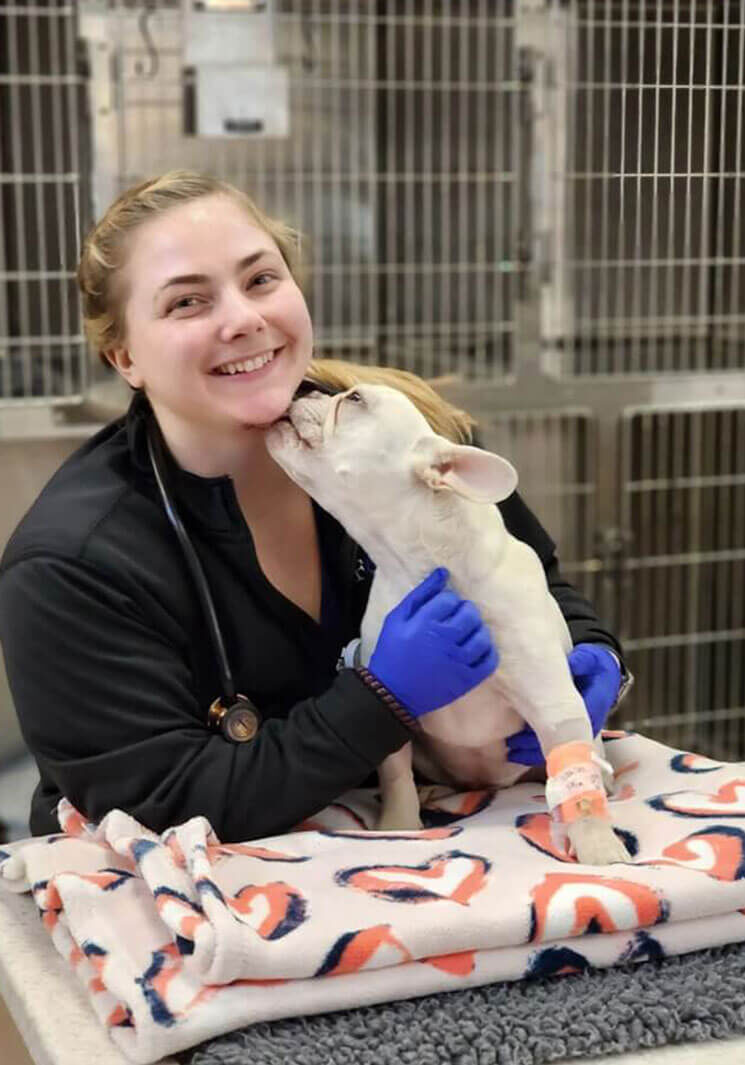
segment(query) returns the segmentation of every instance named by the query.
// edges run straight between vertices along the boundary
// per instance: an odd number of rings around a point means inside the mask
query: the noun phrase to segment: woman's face
[[[216,194],[178,205],[141,226],[132,236],[123,276],[125,295],[124,319],[126,335],[122,345],[111,353],[119,370],[132,386],[144,389],[157,413],[169,422],[212,428],[267,425],[283,414],[304,374],[312,352],[312,327],[305,300],[272,238],[252,220],[246,209],[226,195]]]

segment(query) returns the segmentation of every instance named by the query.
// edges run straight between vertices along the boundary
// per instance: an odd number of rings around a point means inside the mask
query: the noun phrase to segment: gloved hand
[[[498,656],[489,633],[472,601],[462,599],[453,591],[445,587],[449,575],[446,569],[438,568],[416,587],[387,615],[368,665],[369,671],[406,707],[413,717],[419,717],[445,705],[468,692],[491,674],[497,668]]]
[[[567,659],[575,685],[583,697],[594,735],[599,732],[617,699],[621,683],[621,670],[615,657],[608,648],[600,644],[582,643],[575,646]],[[531,728],[527,727],[506,739],[508,761],[530,766],[542,765],[545,761],[537,736]]]

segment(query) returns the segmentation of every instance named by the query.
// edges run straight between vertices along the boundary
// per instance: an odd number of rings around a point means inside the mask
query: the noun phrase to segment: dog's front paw
[[[399,809],[384,809],[376,826],[376,831],[381,832],[412,831],[421,830],[423,826],[418,811]]]
[[[417,792],[421,806],[435,805],[443,799],[456,794],[455,789],[447,785],[433,784],[426,784],[417,786]]]
[[[586,817],[578,820],[567,826],[568,835],[572,850],[580,864],[603,865],[618,862],[631,862],[631,857],[622,840],[616,835],[610,822],[598,817]]]

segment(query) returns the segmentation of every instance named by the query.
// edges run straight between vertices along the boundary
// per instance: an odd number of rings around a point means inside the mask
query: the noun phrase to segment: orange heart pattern
[[[178,951],[173,943],[165,943],[161,948],[153,952],[150,965],[135,981],[141,988],[150,1010],[153,1020],[160,1024],[169,1026],[174,1025],[194,1011],[198,1006],[213,997],[217,989],[210,986],[204,987],[195,993],[193,985],[185,976],[182,961]]]
[[[520,836],[531,846],[542,853],[559,861],[574,864],[577,860],[571,856],[554,834],[551,827],[555,824],[547,812],[522,814],[517,818],[515,824]]]
[[[745,832],[734,827],[720,825],[706,828],[687,836],[683,839],[666,847],[663,851],[661,858],[649,860],[646,864],[663,865],[676,865],[704,873],[713,879],[730,882],[745,878]]]
[[[227,898],[227,905],[241,923],[250,926],[258,935],[267,940],[279,939],[291,932],[307,919],[307,906],[305,900],[299,892],[281,881],[259,886],[248,885],[240,889],[235,896]]]
[[[486,885],[490,862],[484,858],[454,850],[417,865],[378,865],[362,866],[340,871],[334,876],[337,884],[358,889],[381,899],[393,902],[416,904],[447,900],[464,905]]]
[[[455,793],[436,799],[430,799],[424,802],[420,811],[423,824],[428,828],[435,828],[449,825],[456,821],[476,815],[487,808],[493,800],[495,793],[494,789],[482,789],[463,793]]]
[[[532,890],[531,941],[542,942],[601,932],[610,933],[653,925],[667,919],[668,905],[653,890],[642,884],[618,877],[607,877],[582,874],[555,873],[546,875],[541,883]]]
[[[398,965],[412,960],[411,954],[392,931],[390,925],[384,924],[361,930],[346,933],[335,942],[315,975],[319,976],[338,975]]]
[[[361,815],[349,805],[337,802],[329,805],[323,812],[323,819],[307,818],[295,827],[295,831],[345,830],[374,829],[374,823],[367,824]]]
[[[429,965],[447,974],[459,977],[469,976],[474,970],[476,963],[476,951],[471,951],[461,952],[429,957],[421,959],[422,963]]]
[[[652,809],[666,812],[682,817],[708,818],[715,817],[727,817],[738,818],[745,817],[745,778],[736,778],[722,784],[715,793],[708,795],[690,791],[681,791],[659,795],[646,801]]]
[[[718,763],[698,754],[684,752],[674,756],[670,761],[670,768],[676,772],[698,774],[714,772],[724,767],[722,763]]]

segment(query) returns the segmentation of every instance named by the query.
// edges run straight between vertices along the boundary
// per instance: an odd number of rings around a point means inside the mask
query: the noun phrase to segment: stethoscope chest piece
[[[237,694],[236,701],[227,707],[223,706],[221,697],[216,698],[211,705],[208,712],[208,720],[211,727],[221,731],[227,740],[234,743],[246,743],[254,739],[258,732],[261,722],[261,715],[259,711],[247,697]]]

